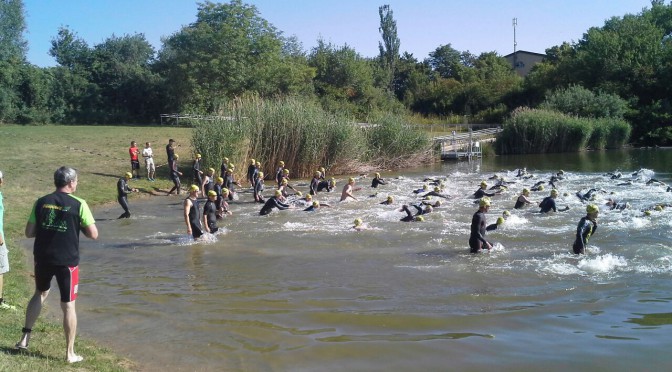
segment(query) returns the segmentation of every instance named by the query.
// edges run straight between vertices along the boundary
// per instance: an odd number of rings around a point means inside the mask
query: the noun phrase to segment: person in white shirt
[[[147,176],[149,181],[154,181],[155,173],[155,166],[153,158],[153,151],[150,142],[146,142],[145,147],[142,152],[142,156],[144,157],[147,171]]]

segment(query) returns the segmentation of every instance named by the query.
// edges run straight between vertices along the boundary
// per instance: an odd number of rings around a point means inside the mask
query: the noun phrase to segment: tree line
[[[547,48],[544,62],[537,64],[526,78],[519,77],[505,59],[494,52],[475,54],[454,49],[450,43],[440,45],[422,61],[402,50],[393,11],[387,4],[379,7],[380,33],[379,56],[364,58],[348,45],[336,45],[320,40],[307,52],[295,37],[287,37],[261,16],[255,6],[236,0],[226,3],[200,2],[194,22],[165,37],[159,50],[155,50],[142,33],[110,37],[92,47],[67,26],[56,30],[49,53],[55,58],[58,66],[42,68],[32,65],[26,59],[24,8],[21,0],[0,0],[0,122],[28,124],[50,123],[93,124],[156,123],[161,113],[219,114],[234,100],[246,97],[295,97],[318,104],[328,112],[344,113],[354,120],[365,121],[392,113],[419,121],[462,121],[466,114],[471,122],[501,123],[520,107],[556,111],[569,115],[593,118],[614,117],[628,121],[632,126],[632,140],[646,144],[672,144],[672,107],[670,99],[672,86],[672,5],[656,0],[639,13],[612,17],[601,26],[589,28],[579,41]]]

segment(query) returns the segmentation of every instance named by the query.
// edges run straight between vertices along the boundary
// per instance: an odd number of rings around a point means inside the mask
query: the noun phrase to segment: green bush
[[[575,115],[580,117],[601,118],[623,118],[628,109],[628,103],[617,95],[599,92],[595,93],[579,85],[573,85],[566,88],[559,89],[548,95],[545,100],[538,108],[557,111],[570,115]]]
[[[394,158],[423,151],[429,147],[429,139],[427,135],[424,131],[416,130],[412,128],[404,122],[402,117],[388,115],[373,120],[376,124],[371,128],[367,130],[368,156],[369,159],[383,158]]]

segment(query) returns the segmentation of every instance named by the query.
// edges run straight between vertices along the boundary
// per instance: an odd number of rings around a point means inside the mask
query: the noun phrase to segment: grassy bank
[[[10,251],[10,272],[4,275],[4,298],[18,309],[14,311],[0,311],[0,371],[114,371],[133,370],[135,365],[92,341],[77,337],[76,351],[85,358],[84,362],[69,366],[64,361],[65,342],[58,308],[59,320],[50,322],[43,314],[35,325],[30,351],[26,353],[15,353],[13,347],[19,337],[25,314],[25,307],[34,289],[32,278],[32,268],[26,266],[26,255],[19,245],[30,209],[37,198],[54,190],[53,173],[59,166],[66,165],[77,168],[79,172],[79,183],[76,195],[86,199],[92,207],[116,200],[116,180],[129,169],[129,158],[127,150],[131,140],[136,140],[141,148],[146,141],[152,142],[157,166],[157,181],[152,183],[146,180],[132,181],[132,186],[138,188],[141,192],[130,197],[135,198],[156,193],[173,185],[167,179],[165,145],[170,137],[176,139],[178,146],[176,152],[183,155],[185,168],[191,151],[190,144],[191,130],[181,128],[77,126],[28,126],[0,125],[0,169],[4,174],[5,183],[1,190],[4,197],[5,215],[5,233]],[[82,268],[86,267],[86,255],[82,256]],[[86,288],[81,288],[82,297],[86,297]],[[141,168],[141,176],[144,172],[144,164]],[[57,296],[57,290],[50,296]]]

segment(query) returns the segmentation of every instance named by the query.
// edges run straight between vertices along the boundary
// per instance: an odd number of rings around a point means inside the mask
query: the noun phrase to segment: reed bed
[[[608,118],[595,119],[591,118],[583,118],[567,115],[556,111],[539,109],[519,108],[513,112],[509,119],[505,121],[502,132],[497,142],[499,154],[551,153],[581,151],[590,148],[596,149],[613,148],[623,146],[629,138],[630,132],[630,125],[622,119]]]
[[[346,173],[388,165],[387,159],[397,158],[426,152],[430,143],[425,133],[406,126],[401,118],[387,117],[367,129],[343,116],[328,113],[316,102],[289,97],[274,99],[264,99],[257,97],[247,97],[233,101],[225,111],[226,120],[204,121],[195,121],[192,142],[193,147],[203,155],[206,167],[218,167],[224,157],[228,157],[239,170],[240,174],[252,158],[262,163],[262,171],[269,175],[274,173],[279,161],[284,161],[286,167],[292,171],[291,177],[310,177],[320,166],[329,169],[332,174],[336,171]]]

